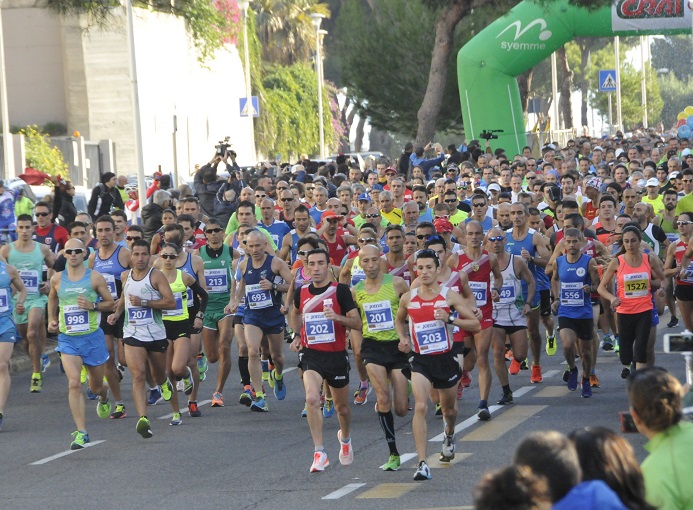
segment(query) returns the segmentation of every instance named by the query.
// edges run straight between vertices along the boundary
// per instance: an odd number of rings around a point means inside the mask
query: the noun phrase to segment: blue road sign
[[[248,117],[250,116],[255,117],[259,117],[259,104],[257,96],[252,96],[251,99],[250,109],[248,103],[246,96],[239,99],[240,107],[240,117]]]
[[[599,91],[604,92],[612,92],[617,90],[616,72],[613,68],[608,70],[599,70]]]

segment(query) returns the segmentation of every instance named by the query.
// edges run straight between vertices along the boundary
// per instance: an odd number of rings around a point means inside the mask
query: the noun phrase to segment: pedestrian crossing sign
[[[257,96],[252,96],[249,102],[246,97],[240,98],[240,117],[259,117],[259,105]]]
[[[599,90],[602,92],[609,92],[616,91],[617,89],[616,73],[615,70],[599,70]]]

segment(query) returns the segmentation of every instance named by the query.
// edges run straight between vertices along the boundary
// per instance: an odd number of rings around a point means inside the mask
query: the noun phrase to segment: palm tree
[[[315,48],[315,31],[310,16],[315,13],[329,16],[330,12],[326,3],[318,3],[314,0],[256,0],[251,5],[256,14],[256,27],[258,36],[262,46],[263,60],[270,63],[288,65],[309,60]]]

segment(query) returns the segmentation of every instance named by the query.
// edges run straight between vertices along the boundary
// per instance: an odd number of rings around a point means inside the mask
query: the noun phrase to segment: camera
[[[216,155],[220,157],[224,157],[226,155],[230,156],[235,158],[237,156],[235,151],[231,149],[232,145],[230,142],[230,136],[226,136],[223,140],[218,142],[218,145],[215,146],[216,151]]]
[[[664,352],[669,353],[676,353],[693,352],[693,332],[685,331],[677,334],[666,334],[663,338],[663,342]]]
[[[495,133],[500,133],[505,132],[502,130],[483,130],[479,135],[480,138],[487,140],[498,139],[498,135],[494,134]]]

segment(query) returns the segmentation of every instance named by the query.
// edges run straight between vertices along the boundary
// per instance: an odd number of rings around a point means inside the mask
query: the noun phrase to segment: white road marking
[[[164,420],[169,419],[173,417],[173,413],[170,413],[165,415],[158,418],[160,420]],[[200,402],[198,402],[198,408],[210,403],[211,403],[211,400],[204,400]],[[186,406],[185,408],[181,407],[181,414],[185,414],[190,412],[189,411]]]
[[[560,370],[549,370],[551,371],[547,371],[543,376],[544,379],[553,377],[561,372]]]
[[[31,463],[28,465],[41,465],[45,464],[49,462],[80,451],[81,450],[68,450],[63,452],[47,457]],[[105,442],[105,440],[97,440],[84,445],[85,449]]]
[[[400,455],[400,464],[403,464],[408,461],[412,459],[417,457],[417,453],[406,453]],[[384,464],[380,466],[381,470],[384,466]]]
[[[354,484],[349,484],[321,498],[324,500],[331,500],[338,499],[366,485],[366,483],[352,483]]]

